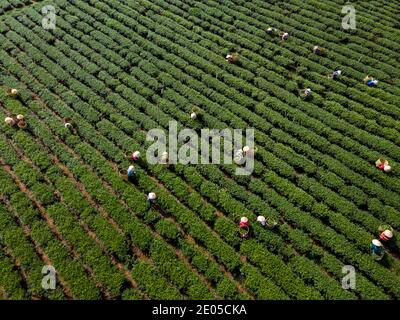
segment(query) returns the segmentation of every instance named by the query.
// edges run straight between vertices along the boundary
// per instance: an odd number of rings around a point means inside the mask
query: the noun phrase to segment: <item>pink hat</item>
[[[388,238],[390,239],[394,236],[393,235],[392,231],[388,230],[386,230],[382,233]]]

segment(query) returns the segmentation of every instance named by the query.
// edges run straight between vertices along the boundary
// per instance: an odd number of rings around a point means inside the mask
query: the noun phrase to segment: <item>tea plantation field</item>
[[[342,25],[344,0],[197,0],[55,0],[51,1],[1,0],[0,8],[0,296],[4,299],[220,299],[295,300],[372,299],[395,300],[400,298],[400,216],[400,1],[355,1],[356,28],[345,30]],[[254,173],[247,176],[235,175],[236,164],[215,165],[149,164],[144,156],[151,142],[146,141],[147,131],[156,128],[168,129],[170,120],[176,120],[180,128],[254,129],[256,149]],[[378,262],[370,252],[371,239],[379,238],[378,227],[390,224],[395,237],[385,246],[385,257]],[[140,162],[135,163],[136,182],[124,180],[124,172],[132,162],[126,156],[136,150],[141,152]],[[356,285],[348,290],[342,286],[345,265],[355,267]],[[249,217],[251,236],[243,240],[237,231],[241,216]],[[55,28],[44,28],[43,19],[50,14],[41,10],[48,4],[54,7]],[[3,119],[23,114],[27,124],[26,129],[7,125]],[[56,274],[55,288],[45,287],[46,266],[54,267]],[[254,220],[260,215],[278,222],[275,229],[264,228]],[[375,160],[384,157],[393,169],[386,173],[375,168]],[[145,199],[149,192],[157,193],[156,205],[150,206]],[[191,120],[190,113],[194,105],[202,111],[201,118]],[[362,81],[368,75],[378,80],[377,86],[369,86]],[[236,53],[239,59],[234,63],[226,62],[226,54]],[[337,80],[329,77],[337,68],[343,72]],[[311,88],[311,95],[304,99],[298,92]],[[323,48],[323,54],[313,53],[314,45]],[[67,118],[73,124],[72,131],[64,127]],[[12,88],[19,90],[16,97],[6,93]],[[283,32],[290,33],[286,42],[280,38]],[[269,27],[276,29],[272,35],[266,33]]]

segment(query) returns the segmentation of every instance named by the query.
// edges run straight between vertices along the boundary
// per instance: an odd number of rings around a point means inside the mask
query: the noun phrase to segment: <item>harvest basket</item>
[[[244,227],[239,227],[239,234],[241,238],[248,238],[249,236],[250,230],[248,226],[242,226]]]
[[[27,124],[26,121],[22,120],[17,123],[17,124],[20,129],[25,129],[27,128]]]
[[[278,221],[274,219],[270,219],[266,221],[266,223],[265,227],[268,229],[273,229],[278,225]]]

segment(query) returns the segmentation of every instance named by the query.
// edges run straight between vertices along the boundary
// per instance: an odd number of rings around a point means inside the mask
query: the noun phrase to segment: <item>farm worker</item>
[[[131,159],[134,161],[135,161],[139,160],[140,156],[140,152],[138,151],[136,151],[132,153]]]
[[[197,114],[194,112],[192,112],[190,116],[192,120],[195,120],[197,118]]]
[[[257,148],[251,148],[248,146],[244,146],[242,150],[243,151],[243,155],[245,156],[249,156],[254,155],[255,151],[256,153]]]
[[[378,81],[379,80],[375,80],[372,76],[371,78],[368,74],[367,78],[366,76],[363,81],[369,86],[373,86],[377,85]]]
[[[285,32],[284,34],[283,32],[282,39],[283,41],[288,40],[289,36],[289,33]]]
[[[18,94],[18,90],[14,88],[10,89],[8,89],[7,92],[8,95],[15,96]]]
[[[243,154],[246,155],[248,154],[250,150],[251,150],[249,146],[244,146],[242,150],[243,150]]]
[[[384,253],[384,249],[381,242],[379,240],[375,239],[373,239],[370,245],[370,247],[371,253],[375,254],[379,256],[382,256]]]
[[[241,217],[241,219],[239,225],[241,228],[248,227],[249,227],[249,222],[247,217]]]
[[[334,79],[338,79],[340,76],[342,72],[340,71],[342,70],[335,70],[332,74],[332,78]]]
[[[147,200],[149,203],[150,204],[154,204],[156,199],[156,194],[152,192],[148,194]]]
[[[269,27],[267,30],[267,33],[270,35],[274,34],[273,33],[273,28]]]
[[[322,53],[322,49],[318,46],[314,46],[313,51],[315,54],[321,54]]]
[[[27,127],[26,121],[25,120],[21,120],[17,122],[17,124],[19,128],[24,129]]]
[[[15,121],[14,119],[10,117],[6,117],[5,120],[5,122],[6,124],[11,126],[15,125]]]
[[[14,120],[16,124],[19,124],[19,122],[24,121],[24,116],[20,114],[18,114]]]
[[[238,55],[235,53],[231,54],[226,55],[226,61],[230,63],[235,63],[238,59]]]
[[[164,151],[161,156],[161,162],[163,163],[167,163],[168,161],[168,152]]]
[[[266,219],[265,217],[260,215],[260,216],[257,217],[257,222],[258,222],[263,226],[267,225],[266,224]]]
[[[375,163],[377,168],[381,170],[386,172],[390,172],[391,171],[391,167],[386,159],[382,158],[379,158]]]
[[[307,97],[311,92],[311,89],[310,88],[306,88],[308,89],[305,89],[304,93]]]
[[[129,180],[133,179],[135,175],[135,171],[134,166],[133,167],[132,165],[128,167],[127,171],[127,175]]]
[[[380,235],[380,240],[383,241],[387,241],[391,240],[393,236],[393,232],[390,230],[384,230]]]
[[[364,83],[366,83],[371,80],[373,80],[373,77],[370,77],[368,74],[363,80]]]

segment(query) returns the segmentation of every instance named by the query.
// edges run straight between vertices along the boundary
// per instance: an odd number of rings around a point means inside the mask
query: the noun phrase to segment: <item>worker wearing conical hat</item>
[[[318,55],[322,53],[323,52],[322,48],[321,48],[318,46],[314,46],[313,48],[313,52]]]
[[[241,217],[239,225],[239,233],[242,238],[248,238],[249,236],[250,229],[249,226],[249,221],[247,217]]]
[[[136,171],[135,173],[134,165],[133,167],[132,165],[128,167],[127,172],[128,180],[133,181]]]
[[[164,151],[161,156],[161,163],[167,164],[165,163],[167,163],[169,159],[168,152]]]
[[[380,235],[380,240],[382,241],[386,241],[384,242],[390,241],[393,237],[393,232],[390,230],[384,230]]]
[[[132,161],[138,161],[140,157],[140,152],[138,151],[136,151],[132,153],[131,158]]]
[[[371,253],[375,254],[379,256],[383,256],[384,252],[384,249],[382,243],[377,239],[373,239],[370,245],[370,247]]]
[[[5,119],[5,123],[10,126],[16,125],[14,124],[16,123],[14,119],[10,117],[6,117]]]
[[[257,222],[261,224],[262,226],[266,226],[266,218],[263,216],[261,215],[257,217]]]
[[[12,97],[16,97],[19,93],[17,89],[13,88],[7,90],[7,95],[11,96]]]
[[[247,217],[241,217],[239,225],[241,227],[249,227],[249,222]]]
[[[336,70],[332,73],[331,77],[336,80],[337,79],[339,78],[342,72],[341,70]]]
[[[147,200],[149,204],[154,204],[156,200],[156,194],[154,192],[150,192],[147,197]]]
[[[382,158],[379,158],[375,163],[376,167],[381,170],[386,172],[390,172],[391,171],[391,167],[386,159]]]

